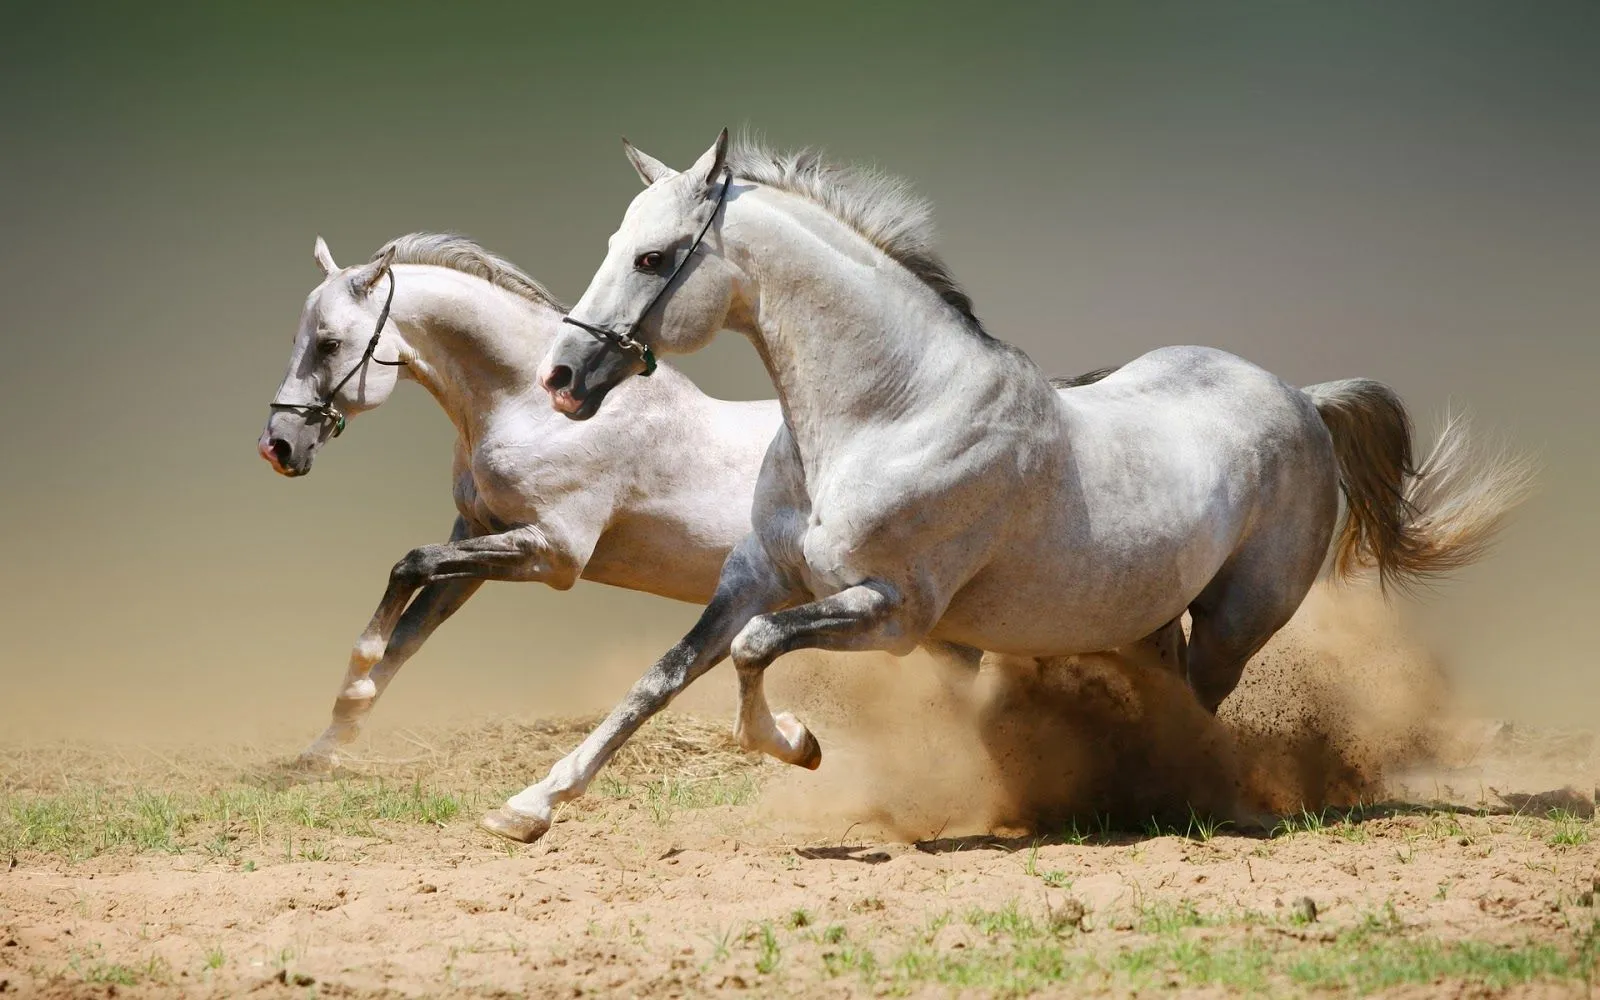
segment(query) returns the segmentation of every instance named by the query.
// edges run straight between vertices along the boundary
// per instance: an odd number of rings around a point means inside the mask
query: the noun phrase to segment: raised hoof
[[[548,831],[550,823],[537,817],[521,814],[502,806],[484,815],[478,824],[487,831],[509,840],[526,844],[534,843]]]
[[[793,762],[797,765],[809,770],[816,770],[822,762],[822,753],[820,745],[813,734],[806,729],[800,757]]]
[[[781,760],[813,771],[820,766],[822,755],[820,746],[812,732],[791,713],[784,712],[774,716],[773,720],[776,728],[786,746],[794,746],[798,736],[799,745],[797,751],[791,756],[782,750],[772,749],[768,751]]]

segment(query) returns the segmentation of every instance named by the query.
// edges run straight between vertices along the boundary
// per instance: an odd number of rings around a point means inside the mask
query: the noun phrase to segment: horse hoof
[[[794,745],[798,736],[799,745],[792,755],[779,751],[772,753],[779,759],[810,770],[815,770],[820,765],[822,756],[820,745],[810,730],[791,713],[785,711],[774,717],[774,722],[780,734],[788,745]]]
[[[479,824],[484,830],[509,840],[526,844],[534,843],[548,831],[551,823],[540,818],[515,812],[506,807],[502,806],[484,815]]]
[[[317,776],[331,775],[338,769],[339,763],[337,754],[308,750],[303,752],[296,758],[291,766],[293,771],[306,775]]]
[[[804,730],[804,739],[799,758],[793,762],[797,765],[809,770],[816,770],[822,762],[822,753],[820,745],[813,734],[808,730]]]

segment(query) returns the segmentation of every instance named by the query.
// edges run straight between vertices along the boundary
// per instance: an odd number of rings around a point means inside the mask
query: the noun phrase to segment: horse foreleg
[[[682,690],[726,656],[735,635],[755,615],[782,605],[791,599],[792,591],[773,571],[752,535],[735,548],[724,566],[715,596],[690,632],[652,666],[594,731],[575,749],[554,765],[547,777],[511,797],[504,806],[484,816],[480,824],[491,833],[529,844],[548,831],[556,805],[580,796],[607,761],[648,719],[661,710]]]
[[[369,712],[379,691],[378,679],[373,676],[376,666],[387,657],[393,638],[419,589],[447,582],[473,583],[438,620],[417,636],[416,644],[466,600],[478,583],[489,580],[549,582],[564,587],[575,581],[580,568],[565,548],[555,545],[535,526],[523,525],[501,533],[474,536],[463,518],[458,518],[450,542],[415,548],[394,566],[383,598],[368,625],[355,644],[336,704],[333,730],[338,729],[341,717],[358,722]],[[332,764],[331,750],[320,740],[302,756],[302,762],[314,767]],[[379,678],[386,683],[399,663]],[[427,604],[418,609],[419,618],[427,613]]]
[[[820,765],[821,749],[811,732],[791,713],[772,714],[764,696],[764,671],[778,656],[796,649],[807,648],[841,651],[876,649],[905,652],[905,646],[922,638],[906,626],[906,604],[897,592],[887,585],[862,584],[796,608],[756,616],[742,629],[732,645],[732,655],[737,668],[740,692],[738,739],[746,749],[758,749],[785,762],[812,769]]]
[[[338,765],[337,750],[355,740],[365,719],[394,676],[440,625],[462,607],[479,588],[482,580],[452,580],[426,585],[405,609],[381,659],[371,670],[370,677],[374,685],[373,697],[365,699],[347,699],[342,692],[335,700],[330,723],[325,732],[300,755],[299,766],[313,770],[331,770]]]

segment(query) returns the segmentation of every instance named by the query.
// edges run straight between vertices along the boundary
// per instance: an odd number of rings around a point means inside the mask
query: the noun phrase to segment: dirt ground
[[[164,748],[46,745],[0,747],[0,994],[24,996],[510,996],[1192,994],[1587,995],[1600,952],[1594,787],[1600,748],[1592,734],[1540,732],[1452,717],[1438,666],[1356,608],[1312,608],[1260,659],[1218,721],[1195,711],[1175,678],[1090,659],[1029,667],[990,662],[976,679],[941,675],[927,663],[820,658],[773,676],[773,703],[800,707],[825,746],[824,766],[812,774],[751,758],[731,744],[725,721],[672,713],[651,724],[538,846],[509,846],[476,829],[477,814],[547,768],[594,720],[495,721],[455,731],[380,733],[331,780],[307,783],[280,768],[289,748]]]

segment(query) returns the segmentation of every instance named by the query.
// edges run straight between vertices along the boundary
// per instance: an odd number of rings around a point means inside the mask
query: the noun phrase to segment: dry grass
[[[444,825],[491,806],[544,773],[595,725],[595,717],[526,722],[498,720],[465,730],[402,731],[365,748],[338,774],[316,781],[292,769],[292,756],[239,745],[172,754],[151,748],[111,748],[80,744],[0,748],[0,851],[82,858],[113,852],[203,853],[232,860],[251,853],[257,861],[332,858],[338,852],[318,838],[376,838],[385,824]],[[581,809],[601,808],[607,799],[642,803],[660,825],[682,809],[744,804],[754,798],[760,758],[740,751],[723,725],[667,713],[654,719],[619,753]]]
[[[0,794],[56,793],[91,784],[105,791],[183,784],[202,785],[224,781],[269,784],[301,779],[289,769],[293,751],[249,745],[186,747],[179,753],[155,747],[115,746],[65,741],[57,743],[0,746]],[[388,734],[348,754],[347,772],[396,782],[425,778],[437,784],[521,787],[575,746],[600,720],[599,715],[525,722],[499,718],[465,729],[410,729]],[[726,724],[673,713],[665,713],[650,721],[617,755],[607,770],[629,779],[673,773],[688,779],[726,776],[758,768],[762,760],[739,749]]]

